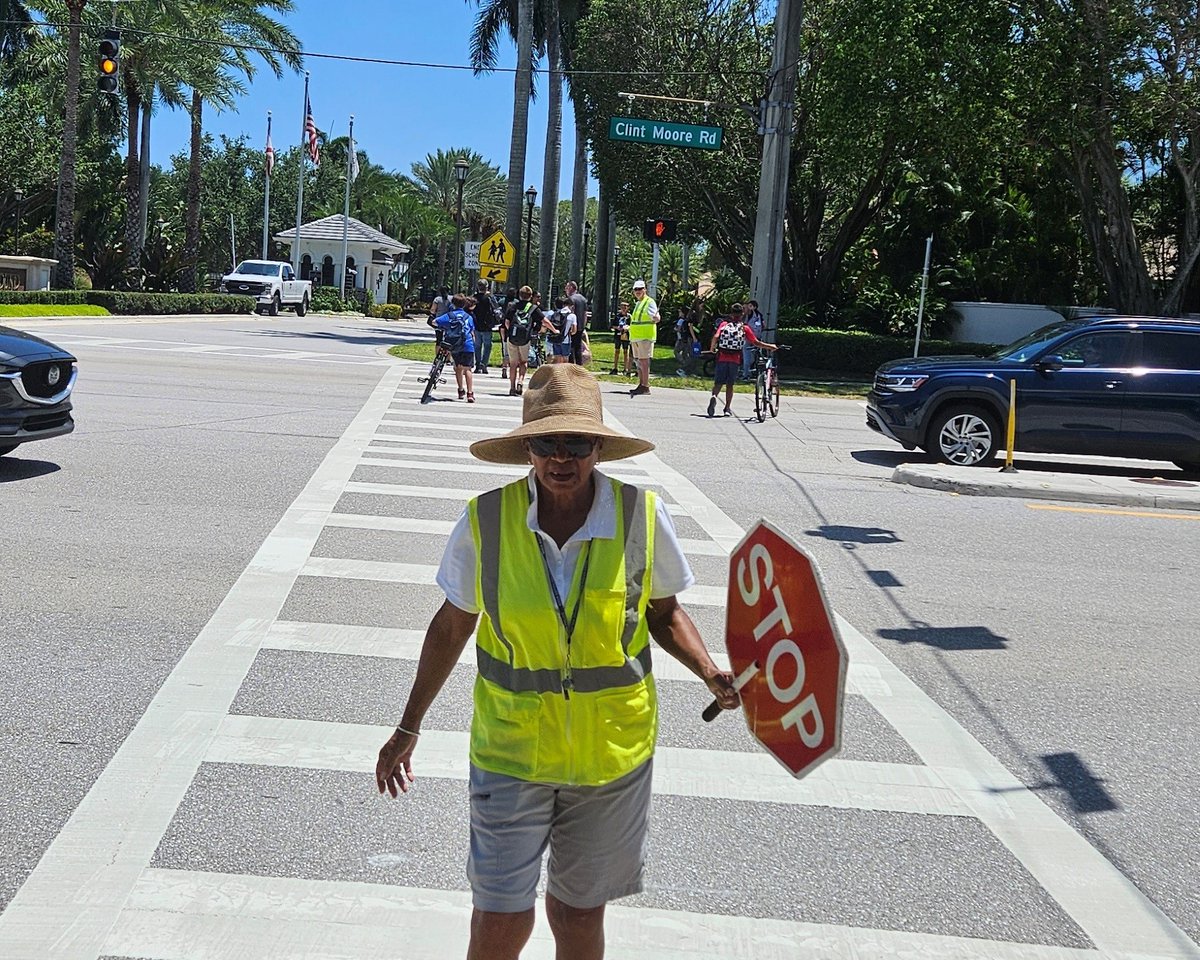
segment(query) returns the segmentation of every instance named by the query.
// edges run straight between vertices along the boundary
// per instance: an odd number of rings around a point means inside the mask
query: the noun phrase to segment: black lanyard
[[[570,658],[572,636],[579,616],[588,576],[593,541],[589,540],[585,551],[583,567],[578,594],[571,617],[568,619],[565,606],[555,578],[550,566],[541,534],[535,533],[545,572],[557,613],[566,633],[566,652],[565,675],[563,679],[563,695],[569,700],[569,692],[573,685]]]

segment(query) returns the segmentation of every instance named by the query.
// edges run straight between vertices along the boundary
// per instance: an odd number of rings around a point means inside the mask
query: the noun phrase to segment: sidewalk
[[[1001,473],[998,467],[959,467],[943,464],[909,463],[897,467],[892,477],[893,482],[971,496],[993,496],[1194,511],[1200,511],[1200,480],[1185,479],[1182,474],[1171,470],[1175,477],[1144,476],[1134,477],[1099,474],[1068,473],[1026,469],[1013,473]]]

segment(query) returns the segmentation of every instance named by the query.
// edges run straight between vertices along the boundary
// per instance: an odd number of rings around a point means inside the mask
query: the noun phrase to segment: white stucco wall
[[[25,275],[25,290],[30,291],[50,290],[51,271],[58,261],[56,260],[32,257],[0,256],[0,269],[24,271]]]

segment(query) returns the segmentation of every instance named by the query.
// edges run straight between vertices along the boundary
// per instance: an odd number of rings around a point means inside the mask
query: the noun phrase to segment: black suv
[[[987,357],[932,357],[892,361],[879,367],[867,404],[867,425],[910,449],[919,448],[948,464],[975,465],[987,463],[1004,444],[1011,381],[1016,380],[1016,448],[1026,452],[1128,457],[1172,461],[1188,472],[1200,472],[1200,321],[1155,318],[1095,317],[1061,321],[1043,328]]]
[[[0,326],[0,457],[24,443],[70,433],[74,428],[70,398],[77,374],[75,357],[49,342],[27,333]]]

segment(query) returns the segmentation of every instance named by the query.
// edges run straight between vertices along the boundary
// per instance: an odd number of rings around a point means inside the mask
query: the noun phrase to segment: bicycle
[[[759,422],[765,422],[767,412],[773,418],[777,418],[780,407],[780,391],[777,368],[778,350],[764,356],[761,350],[755,363],[757,374],[755,382],[755,414]],[[780,346],[779,350],[788,350],[787,346]]]
[[[422,382],[426,385],[419,403],[424,404],[431,402],[431,392],[439,384],[446,381],[441,375],[443,370],[448,362],[453,364],[452,354],[443,342],[441,332],[437,333],[435,356],[430,369],[428,377],[418,378],[418,382]]]

